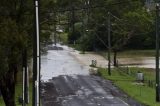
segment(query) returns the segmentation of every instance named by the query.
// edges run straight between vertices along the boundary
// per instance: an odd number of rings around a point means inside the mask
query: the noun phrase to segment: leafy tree
[[[14,106],[15,104],[15,98],[14,100],[15,93],[15,89],[16,77],[18,70],[19,66],[20,68],[20,63],[22,56],[21,58],[22,48],[23,48],[25,44],[24,40],[24,36],[27,34],[24,32],[22,32],[18,31],[18,26],[17,26],[15,21],[13,21],[10,19],[5,19],[0,25],[0,51],[1,49],[0,55],[1,59],[0,60],[1,61],[0,68],[1,66],[0,71],[1,75],[0,76],[0,87],[3,98],[6,105],[7,106]]]
[[[116,65],[117,52],[118,52],[125,49],[126,48],[135,48],[135,44],[138,48],[150,48],[153,46],[154,42],[154,38],[152,35],[154,32],[154,15],[150,13],[148,13],[145,9],[145,4],[143,0],[118,0],[120,1],[114,0],[76,0],[78,1],[70,0],[58,0],[55,5],[56,5],[57,9],[62,10],[68,10],[63,12],[65,13],[63,14],[69,14],[65,16],[70,19],[69,22],[69,29],[70,29],[68,33],[69,43],[74,43],[72,42],[77,41],[79,42],[81,47],[85,50],[106,49],[107,45],[107,21],[108,19],[107,12],[109,12],[113,15],[111,17],[112,29],[111,35],[112,37],[112,50],[114,53],[114,65]],[[82,11],[78,9],[83,8]]]
[[[133,11],[126,12],[123,14],[122,19],[119,19],[114,22],[112,37],[112,49],[114,53],[114,65],[117,65],[116,60],[117,52],[123,50],[126,45],[127,45],[129,48],[131,43],[135,44],[134,46],[136,46],[136,44],[139,44],[138,47],[140,47],[140,45],[144,48],[145,43],[149,43],[144,41],[149,40],[151,40],[148,42],[152,42],[153,39],[152,35],[147,35],[154,31],[153,17],[152,15],[147,13],[146,10],[142,9],[137,9]],[[133,40],[134,39],[136,40]]]
[[[33,40],[32,42],[33,34],[33,17],[34,19],[33,11],[34,7],[33,2],[33,0],[27,0],[29,1],[21,0],[1,0],[0,7],[0,15],[1,13],[0,20],[0,60],[1,64],[0,65],[0,87],[3,98],[6,105],[7,106],[15,106],[15,88],[17,72],[22,69],[22,55],[24,48],[27,48],[29,55],[32,56],[32,48]],[[45,25],[46,21],[47,14],[44,14],[40,21],[44,23],[42,24]],[[48,34],[41,40],[47,41],[48,38],[49,40]],[[44,3],[50,4],[50,1]],[[43,7],[42,5],[43,9],[45,6]]]

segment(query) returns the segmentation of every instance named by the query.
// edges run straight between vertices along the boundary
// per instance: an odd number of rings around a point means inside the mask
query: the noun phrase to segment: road
[[[74,52],[74,50],[66,46],[62,46],[63,48],[63,50],[48,50],[48,53],[41,56],[41,80],[46,81],[49,79],[53,79],[51,78],[54,77],[61,75],[89,75],[88,69],[89,71],[89,66],[81,64],[76,58],[71,55],[71,52]]]
[[[85,65],[79,60],[75,56],[71,55],[71,52],[75,52],[73,50],[65,46],[63,46],[64,50],[50,50],[49,49],[48,54],[42,56],[41,81],[41,94],[42,106],[128,106],[128,104],[132,106],[140,106],[139,103],[138,103],[130,98],[117,88],[109,81],[96,76],[89,75],[89,66]]]

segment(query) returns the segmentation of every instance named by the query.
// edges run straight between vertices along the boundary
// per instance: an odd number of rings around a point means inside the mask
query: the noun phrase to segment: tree
[[[114,54],[114,64],[116,67],[117,63],[117,52],[121,51],[127,48],[134,48],[135,44],[140,44],[137,42],[141,42],[142,44],[137,46],[139,47],[137,48],[149,48],[153,47],[154,41],[154,37],[150,35],[154,33],[154,26],[153,28],[154,22],[154,15],[150,13],[147,13],[146,9],[145,8],[145,2],[142,0],[119,0],[121,1],[113,0],[80,0],[76,1],[68,0],[70,1],[63,0],[65,1],[57,1],[57,4],[61,11],[67,9],[68,11],[66,13],[69,11],[72,15],[69,15],[70,21],[70,26],[69,24],[70,29],[74,29],[69,31],[69,43],[73,43],[74,40],[79,41],[81,48],[83,48],[86,50],[95,50],[99,49],[103,50],[106,49],[107,45],[107,21],[108,17],[107,14],[109,11],[112,15],[111,16],[112,29],[111,36],[111,42],[112,50]],[[75,27],[76,23],[82,23],[82,24],[81,28],[77,30],[78,29],[75,30],[74,25]],[[73,6],[75,10],[74,13],[74,18],[73,15]],[[82,8],[84,9],[79,9]]]
[[[116,67],[117,63],[117,52],[123,50],[126,45],[129,47],[132,46],[128,44],[134,43],[134,45],[139,44],[137,45],[139,48],[142,47],[144,48],[145,42],[146,44],[145,39],[152,39],[152,35],[147,35],[154,31],[153,16],[152,14],[148,14],[145,9],[137,9],[133,11],[126,12],[123,14],[122,19],[120,19],[116,20],[113,24],[112,41],[112,49],[114,53],[114,64]],[[141,41],[138,43],[139,39]],[[132,40],[135,39],[134,41]],[[151,42],[153,41],[148,41]]]
[[[33,34],[33,16],[34,18],[33,10],[34,6],[33,4],[33,0],[1,0],[0,7],[0,34],[0,63],[1,61],[0,68],[0,87],[3,98],[6,105],[7,106],[15,106],[15,88],[17,72],[22,69],[22,55],[24,48],[27,48],[28,53],[30,57],[28,58],[29,60],[32,55],[32,48],[33,40],[32,42]],[[47,0],[42,0],[44,3],[41,10],[47,10],[53,6],[55,0],[45,1]],[[43,17],[41,17],[41,23],[43,23],[42,28],[44,28],[44,27],[48,21],[45,20],[49,17],[46,16],[49,14],[44,14],[44,12],[42,11]],[[41,40],[43,41],[47,41],[49,35],[45,33],[45,37]],[[48,33],[48,29],[46,32]]]
[[[2,0],[0,4],[1,9],[0,14],[1,14],[0,19],[0,51],[1,49],[0,55],[1,59],[0,60],[2,63],[0,66],[1,67],[0,72],[0,87],[3,98],[6,105],[7,106],[15,106],[15,89],[16,77],[18,70],[19,69],[20,69],[22,57],[22,50],[26,42],[25,38],[26,36],[26,31],[22,29],[25,27],[21,27],[22,18],[22,14],[24,13],[23,5],[24,7],[24,2],[23,0],[19,1],[14,1],[10,0],[6,1],[7,0]]]
[[[0,23],[0,41],[1,39],[0,46],[0,51],[1,49],[0,55],[1,59],[0,60],[2,63],[3,64],[0,64],[1,69],[0,70],[1,74],[0,79],[0,87],[3,98],[6,105],[7,106],[15,106],[15,101],[14,97],[15,95],[15,91],[16,75],[20,66],[20,62],[22,57],[21,58],[22,49],[25,44],[23,35],[25,36],[26,33],[24,32],[19,32],[18,30],[18,26],[17,26],[15,21],[13,21],[10,19],[1,20],[4,21]]]

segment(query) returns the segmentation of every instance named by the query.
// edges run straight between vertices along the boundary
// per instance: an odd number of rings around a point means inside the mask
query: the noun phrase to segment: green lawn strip
[[[0,106],[5,106],[4,103],[3,99],[4,98],[0,97]]]
[[[22,105],[18,103],[18,97],[21,96],[22,96],[22,83],[21,85],[20,83],[16,85],[16,93],[15,97],[16,101],[16,106],[20,106]],[[28,106],[32,106],[32,83],[30,83],[29,88],[29,104],[26,105]]]
[[[139,68],[129,68],[131,72],[134,75],[129,75],[124,72],[119,71],[117,68],[112,69],[112,74],[110,77],[107,73],[107,70],[105,69],[99,68],[98,73],[101,76],[106,79],[112,80],[116,86],[117,86],[122,90],[125,92],[131,97],[135,99],[140,102],[150,106],[160,106],[160,103],[156,103],[155,100],[155,88],[148,87],[146,82],[145,84],[144,82],[144,85],[139,85],[141,84],[136,83],[136,76],[135,76],[136,74],[139,70],[144,73],[145,79],[146,80],[154,80],[154,74],[153,70],[149,69]]]

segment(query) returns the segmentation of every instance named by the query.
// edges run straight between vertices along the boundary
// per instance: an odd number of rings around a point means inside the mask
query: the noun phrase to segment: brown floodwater
[[[120,58],[118,59],[118,63],[121,65],[132,67],[136,67],[151,68],[155,68],[155,57],[135,57],[137,58],[133,57],[135,58]]]

